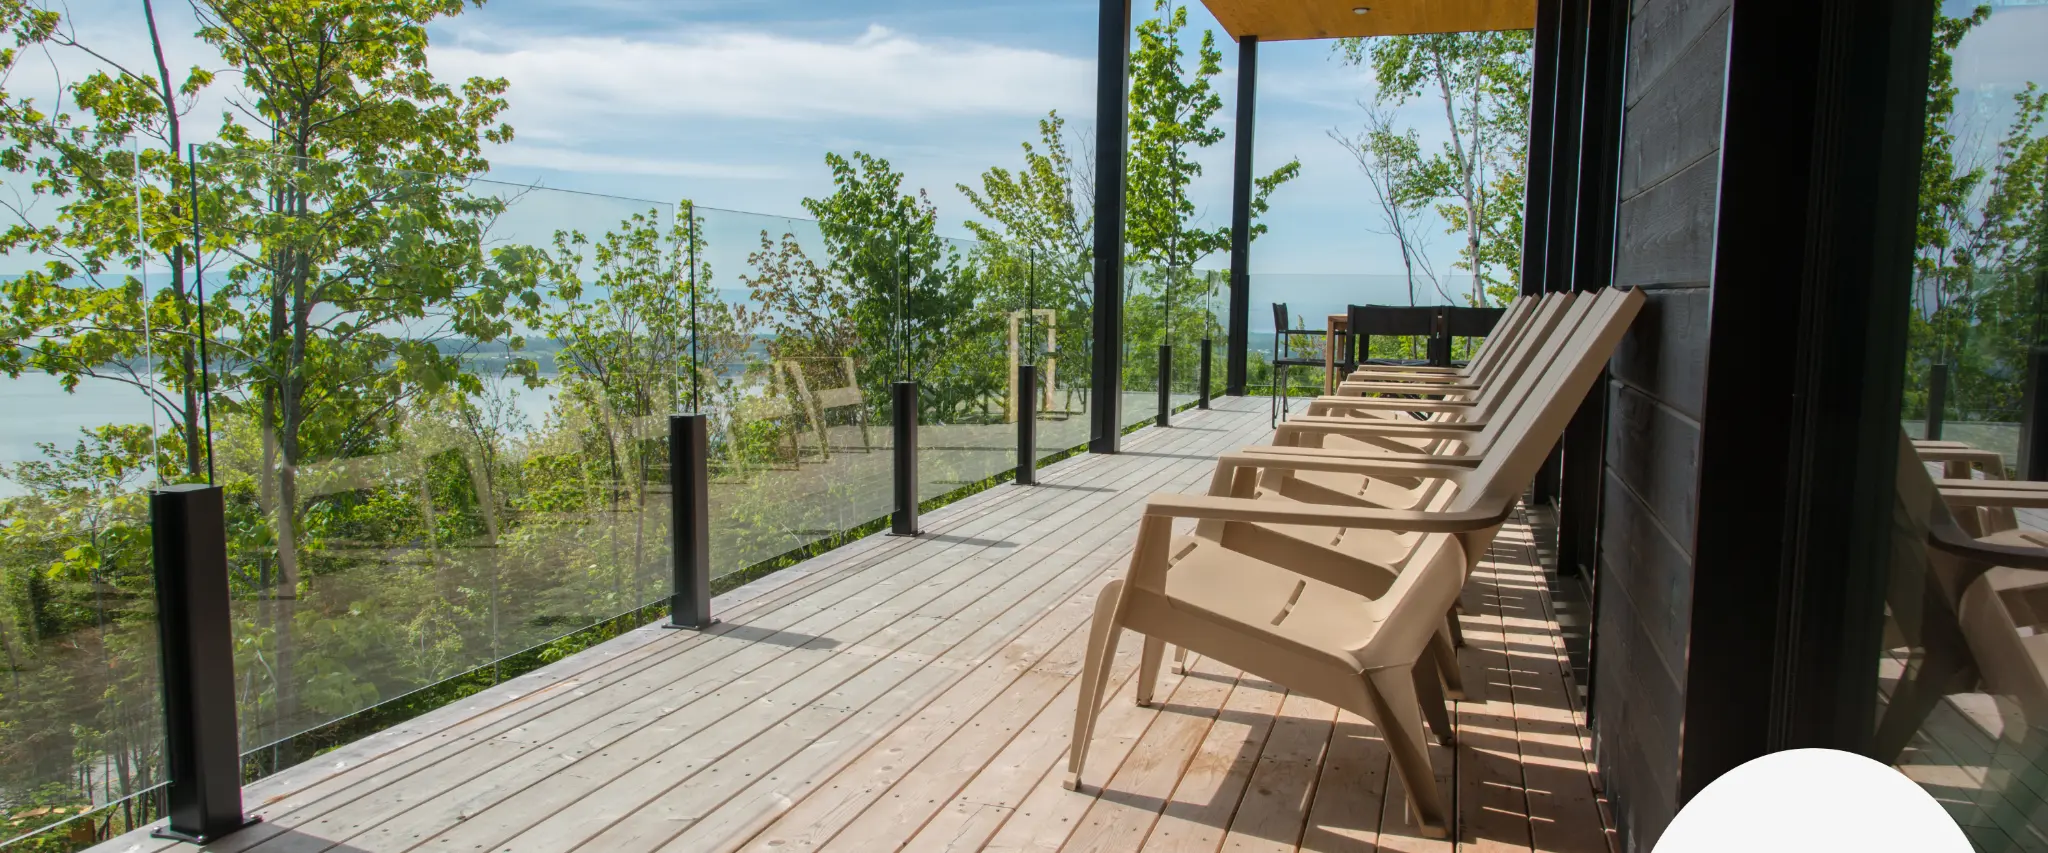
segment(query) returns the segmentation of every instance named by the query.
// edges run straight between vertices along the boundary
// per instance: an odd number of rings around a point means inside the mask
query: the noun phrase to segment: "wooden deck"
[[[1134,433],[1121,456],[1080,456],[1044,470],[1041,487],[1001,486],[927,515],[921,538],[870,537],[720,597],[714,611],[725,621],[705,633],[643,629],[250,785],[247,802],[264,822],[205,849],[267,853],[345,851],[1233,850],[1537,851],[1605,853],[1613,848],[1589,769],[1587,739],[1565,681],[1567,668],[1527,526],[1511,523],[1466,591],[1462,664],[1471,699],[1457,705],[1458,748],[1438,750],[1439,781],[1455,798],[1458,823],[1453,840],[1425,840],[1410,829],[1399,784],[1371,725],[1204,658],[1161,684],[1159,705],[1141,709],[1130,700],[1137,642],[1124,642],[1090,765],[1088,794],[1059,785],[1092,598],[1104,577],[1123,568],[1143,498],[1152,491],[1204,489],[1216,454],[1269,436],[1265,400],[1228,397],[1213,411],[1179,415],[1175,427]],[[95,848],[103,852],[177,849],[138,832]]]

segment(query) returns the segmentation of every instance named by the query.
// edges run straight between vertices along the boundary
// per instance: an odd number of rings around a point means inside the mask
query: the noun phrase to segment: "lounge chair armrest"
[[[1430,422],[1417,422],[1411,425],[1405,424],[1364,422],[1341,423],[1335,418],[1327,420],[1296,419],[1284,422],[1275,430],[1275,446],[1283,446],[1290,443],[1293,436],[1310,433],[1326,435],[1402,438],[1465,440],[1472,438],[1479,427],[1452,429],[1447,427],[1467,427],[1467,424],[1434,424]]]
[[[1923,462],[1936,462],[1959,461],[1998,465],[2002,471],[2004,461],[2002,455],[1995,451],[1964,447],[1914,447],[1915,453]]]
[[[2034,488],[2011,489],[2007,488],[1944,488],[1939,490],[1940,497],[1951,507],[2022,508],[2048,508],[2048,491]]]
[[[1505,502],[1495,506],[1453,511],[1411,511],[1274,501],[1211,495],[1194,495],[1179,493],[1154,493],[1147,502],[1146,515],[1248,523],[1282,524],[1431,533],[1457,533],[1481,530],[1504,523],[1514,506]]]
[[[1331,452],[1312,453],[1320,448],[1283,448],[1259,447],[1223,454],[1218,458],[1219,482],[1228,480],[1222,471],[1246,467],[1359,474],[1363,476],[1438,479],[1461,482],[1472,470],[1458,462],[1479,457],[1433,457],[1419,453],[1417,460],[1349,456]]]
[[[1400,412],[1414,411],[1437,412],[1464,412],[1477,405],[1474,400],[1422,399],[1407,400],[1377,397],[1344,397],[1331,395],[1314,398],[1310,403],[1309,414],[1317,414],[1318,407],[1337,409]]]
[[[1371,427],[1397,430],[1404,436],[1417,437],[1424,433],[1448,431],[1455,433],[1451,437],[1484,430],[1487,421],[1450,421],[1386,420],[1364,420],[1342,416],[1310,414],[1296,417],[1287,423],[1301,422],[1304,426],[1323,425],[1346,425],[1359,424]]]
[[[1945,524],[1932,525],[1928,531],[1929,547],[1974,563],[1973,569],[1958,580],[1957,590],[1965,588],[1991,567],[2004,567],[2023,570],[2048,572],[2048,548],[2036,548],[1990,543],[1970,536],[1962,531],[1952,520]]]
[[[1400,373],[1407,374],[1465,376],[1466,371],[1453,367],[1445,367],[1418,365],[1379,364],[1360,366],[1360,371],[1379,373]]]
[[[1457,375],[1433,374],[1407,374],[1387,372],[1375,369],[1360,368],[1346,375],[1344,382],[1385,382],[1435,384],[1462,383],[1466,381],[1466,377]]]
[[[1381,380],[1355,382],[1345,378],[1338,386],[1341,391],[1353,394],[1435,394],[1468,393],[1479,390],[1479,386],[1468,383],[1416,383]]]
[[[2000,490],[2022,492],[2037,492],[2048,494],[2048,482],[2020,480],[1939,478],[1935,481],[1937,488],[1944,490],[1956,489],[1961,490]]]

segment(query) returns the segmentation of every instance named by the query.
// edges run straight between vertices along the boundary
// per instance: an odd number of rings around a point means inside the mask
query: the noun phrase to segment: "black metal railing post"
[[[1159,348],[1158,363],[1157,411],[1155,422],[1156,426],[1165,427],[1170,425],[1170,393],[1172,370],[1172,348],[1170,344],[1162,343]]]
[[[669,419],[669,449],[671,469],[671,557],[673,580],[670,620],[666,628],[703,629],[716,622],[711,613],[709,504],[708,495],[708,417],[702,413],[672,414]]]
[[[204,844],[256,822],[244,815],[232,641],[223,490],[213,485],[172,485],[150,492],[150,505],[165,724],[168,826],[151,833],[157,837]]]
[[[892,384],[893,424],[893,469],[894,507],[891,531],[893,535],[915,536],[920,533],[918,518],[917,461],[918,385],[912,381],[898,381]]]
[[[1017,458],[1014,482],[1019,485],[1036,485],[1035,471],[1036,463],[1036,405],[1038,390],[1035,364],[1020,364],[1017,369],[1018,404],[1017,419]]]
[[[2048,480],[2048,449],[2048,408],[2048,388],[2044,388],[2044,369],[2048,369],[2048,345],[2037,344],[2029,349],[2027,372],[2023,395],[2022,421],[2018,452],[2020,480]]]
[[[1924,434],[1925,440],[1941,440],[1943,431],[1948,380],[1948,365],[1944,362],[1935,362],[1930,366],[1927,406]]]
[[[1212,343],[1211,339],[1205,337],[1201,342],[1199,361],[1198,377],[1199,385],[1198,408],[1205,410],[1210,409],[1211,391],[1211,377]]]

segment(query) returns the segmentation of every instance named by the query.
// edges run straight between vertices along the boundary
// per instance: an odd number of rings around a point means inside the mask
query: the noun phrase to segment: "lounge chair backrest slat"
[[[1468,364],[1468,375],[1481,376],[1498,357],[1500,353],[1510,348],[1515,337],[1520,333],[1522,321],[1531,314],[1530,306],[1543,301],[1545,297],[1522,296],[1512,303],[1487,336],[1483,338]]]
[[[1470,508],[1485,500],[1513,500],[1528,485],[1634,319],[1645,298],[1639,290],[1608,289],[1600,293],[1589,316],[1572,333],[1559,339],[1562,345],[1536,380],[1524,383],[1534,405],[1522,405],[1491,439],[1487,455],[1469,480],[1482,488],[1462,490],[1452,508]]]

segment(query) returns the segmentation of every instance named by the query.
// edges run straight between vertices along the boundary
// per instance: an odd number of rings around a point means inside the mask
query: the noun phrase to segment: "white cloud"
[[[786,177],[788,171],[778,166],[716,163],[604,154],[571,149],[518,144],[495,148],[486,155],[494,166],[512,166],[563,171],[691,178],[752,179],[776,179]]]
[[[552,36],[536,32],[464,28],[452,42],[432,49],[434,68],[446,80],[476,75],[508,77],[518,111],[552,117],[708,117],[794,120],[864,118],[903,120],[965,115],[1041,114],[1049,105],[1089,102],[1094,63],[1045,51],[981,43],[926,40],[873,25],[859,37],[843,40],[812,40],[750,30],[723,30],[667,35]]]

